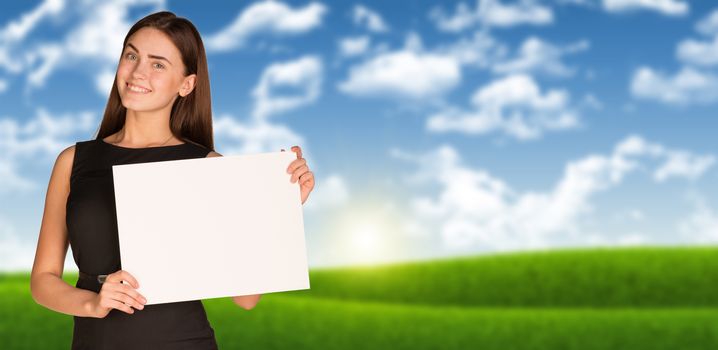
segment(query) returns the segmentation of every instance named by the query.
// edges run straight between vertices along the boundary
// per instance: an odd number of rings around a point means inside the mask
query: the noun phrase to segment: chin
[[[121,103],[127,110],[131,110],[137,112],[149,112],[162,110],[164,106],[160,105],[149,105],[146,103],[141,103],[137,101],[127,101],[121,98]]]
[[[122,106],[129,110],[134,110],[136,111],[143,110],[142,106],[134,102],[126,102],[126,101],[121,99],[121,102]]]
[[[122,104],[127,110],[131,110],[139,112],[149,111],[155,109],[145,106],[144,104],[138,103],[135,101],[128,101],[122,100]]]

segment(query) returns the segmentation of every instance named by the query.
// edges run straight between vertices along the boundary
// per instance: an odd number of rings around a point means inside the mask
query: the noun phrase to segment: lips
[[[136,85],[128,83],[126,83],[126,85],[129,91],[137,93],[144,94],[151,92],[152,90]]]

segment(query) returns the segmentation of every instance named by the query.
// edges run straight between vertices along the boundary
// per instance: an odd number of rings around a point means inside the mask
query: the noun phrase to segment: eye
[[[163,64],[159,63],[155,63],[154,66],[155,68],[159,69],[163,69],[166,67]]]
[[[136,59],[136,55],[135,54],[130,52],[130,53],[125,54],[125,57],[130,60],[134,60]]]

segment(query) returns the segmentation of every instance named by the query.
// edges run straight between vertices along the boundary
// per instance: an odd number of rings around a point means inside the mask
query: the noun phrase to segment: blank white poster
[[[147,298],[147,305],[212,298],[309,289],[309,280],[299,182],[292,183],[286,169],[297,156],[293,151],[119,165],[112,166],[118,223],[119,241],[122,268],[135,276],[141,286],[137,291]]]

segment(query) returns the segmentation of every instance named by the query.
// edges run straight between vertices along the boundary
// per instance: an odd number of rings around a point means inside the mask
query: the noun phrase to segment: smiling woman
[[[165,107],[175,100],[178,94],[180,98],[187,96],[191,91],[196,82],[197,74],[189,74],[183,65],[172,65],[172,61],[181,62],[180,54],[178,50],[162,31],[149,27],[137,31],[126,46],[117,70],[117,80],[118,92],[125,108],[137,111]],[[150,51],[156,52],[142,54],[140,53]],[[158,52],[163,54],[154,54]]]
[[[201,300],[145,305],[147,301],[138,291],[141,282],[121,267],[112,167],[116,165],[222,156],[214,150],[209,79],[204,48],[200,35],[192,23],[169,12],[160,12],[145,17],[132,26],[124,40],[114,82],[97,136],[94,140],[77,142],[59,155],[51,176],[31,279],[31,293],[36,302],[52,310],[74,316],[72,349],[126,349],[149,348],[176,349],[217,349],[217,343]],[[288,167],[292,182],[298,182],[303,204],[314,185],[314,178],[301,154],[301,149],[296,145],[297,158]],[[72,248],[73,258],[79,269],[79,278],[74,288],[62,280],[64,260],[69,244]],[[261,295],[233,296],[234,303],[245,309],[254,308]]]
[[[209,149],[214,150],[212,132],[210,86],[206,58],[200,35],[191,23],[186,19],[174,17],[175,20],[153,25],[146,21],[151,15],[140,21],[130,31],[123,44],[123,50],[118,64],[115,82],[112,88],[99,132],[98,138],[121,132],[111,143],[118,143],[120,137],[129,143],[147,144],[147,140],[132,140],[145,138],[141,135],[125,134],[125,130],[132,131],[132,127],[122,127],[124,123],[134,124],[134,120],[142,119],[146,122],[164,123],[162,119],[150,117],[159,113],[169,117],[168,141],[175,137],[175,143],[182,142],[177,136],[181,135]]]
[[[31,288],[34,299],[47,308],[74,316],[72,349],[96,349],[166,347],[170,345],[198,349],[217,349],[216,339],[200,300],[144,306],[147,300],[137,291],[141,283],[129,272],[121,269],[112,170],[113,165],[206,157],[213,149],[209,84],[205,54],[200,36],[192,23],[169,12],[159,12],[141,19],[129,31],[123,43],[123,51],[118,64],[116,76],[96,140],[78,142],[60,154],[51,177],[36,256],[31,277]],[[69,243],[72,247],[73,257],[79,269],[79,278],[74,289],[61,280],[63,260]]]

